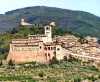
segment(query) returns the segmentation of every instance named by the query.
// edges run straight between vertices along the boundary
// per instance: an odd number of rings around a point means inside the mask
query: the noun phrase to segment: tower
[[[22,18],[20,22],[20,26],[21,24],[23,27],[25,20]]]
[[[45,33],[47,42],[52,42],[52,28],[56,26],[55,23],[56,22],[51,22],[49,25],[45,26]]]
[[[48,26],[45,26],[45,33],[47,41],[48,42],[52,42],[52,27],[50,25],[46,25]]]

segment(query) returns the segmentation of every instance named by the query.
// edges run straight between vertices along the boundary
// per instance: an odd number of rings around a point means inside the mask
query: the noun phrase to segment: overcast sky
[[[44,6],[57,7],[67,9],[75,10],[79,10],[89,12],[98,16],[100,16],[100,0],[0,0],[0,14],[2,14],[8,11],[13,10],[20,8],[34,6]]]

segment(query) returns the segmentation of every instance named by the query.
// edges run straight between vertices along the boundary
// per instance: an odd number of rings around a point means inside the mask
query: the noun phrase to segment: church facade
[[[65,54],[65,50],[62,48],[60,43],[57,44],[53,39],[52,36],[52,29],[54,25],[55,27],[55,23],[53,22],[48,25],[44,27],[45,33],[46,34],[40,35],[29,35],[27,39],[13,39],[10,44],[10,48],[9,53],[7,59],[7,61],[10,61],[11,60],[16,63],[20,63],[33,62],[45,63],[49,63],[52,58],[56,56],[57,59],[59,60],[63,59],[63,58]]]

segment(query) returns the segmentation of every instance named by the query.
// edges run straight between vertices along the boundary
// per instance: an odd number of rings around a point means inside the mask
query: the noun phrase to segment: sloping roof
[[[46,37],[46,35],[42,34],[39,34],[35,35],[28,35],[28,37]]]
[[[25,44],[32,43],[36,43],[43,42],[39,39],[13,39],[11,43],[14,44]]]

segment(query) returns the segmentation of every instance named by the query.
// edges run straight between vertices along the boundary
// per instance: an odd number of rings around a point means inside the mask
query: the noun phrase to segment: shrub
[[[50,64],[58,64],[60,62],[56,59],[55,55],[52,59],[51,61],[50,59]]]
[[[38,77],[43,77],[44,75],[43,71],[42,73],[41,71],[38,75],[40,76]]]
[[[8,65],[10,66],[14,66],[14,62],[11,60],[9,60]]]

